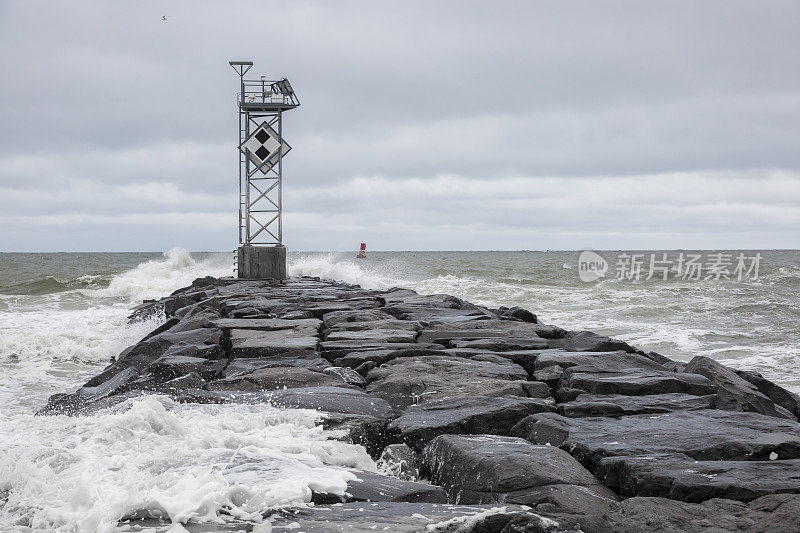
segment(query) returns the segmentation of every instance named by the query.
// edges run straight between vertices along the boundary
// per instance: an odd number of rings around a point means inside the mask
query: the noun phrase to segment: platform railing
[[[287,81],[285,80],[243,80],[241,95],[241,103],[245,105],[250,104],[267,104],[287,106],[299,106],[300,103]]]

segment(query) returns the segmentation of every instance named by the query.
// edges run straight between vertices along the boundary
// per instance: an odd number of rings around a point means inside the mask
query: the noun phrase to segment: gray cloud
[[[290,77],[304,105],[287,115],[286,135],[294,150],[286,161],[286,242],[293,249],[345,249],[368,237],[377,249],[750,246],[799,247],[800,167],[800,38],[795,30],[800,8],[793,2],[603,2],[403,2],[211,2],[10,2],[0,3],[0,64],[5,74],[0,90],[0,194],[4,201],[0,249],[159,249],[181,244],[196,249],[231,249],[235,246],[236,156],[235,76],[226,63],[234,58],[255,60],[254,73]]]

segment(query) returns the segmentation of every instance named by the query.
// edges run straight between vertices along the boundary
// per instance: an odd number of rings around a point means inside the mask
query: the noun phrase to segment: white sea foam
[[[365,288],[376,289],[387,289],[403,283],[403,281],[379,270],[363,268],[356,261],[337,258],[335,253],[326,254],[301,254],[297,256],[290,256],[288,262],[288,271],[290,276],[315,276],[320,278],[337,280],[360,285]]]
[[[24,311],[4,313],[0,320],[0,406],[0,412],[32,412],[44,405],[49,395],[74,389],[125,348],[139,340],[159,323],[159,318],[133,324],[126,324],[128,308],[122,305],[107,305],[78,309],[29,308]]]
[[[165,260],[153,260],[143,263],[131,270],[116,276],[110,282],[108,287],[88,294],[93,296],[125,298],[131,302],[140,303],[142,299],[163,297],[178,288],[188,285],[196,278],[210,275],[216,277],[229,276],[233,275],[233,257],[226,254],[216,254],[202,261],[195,260],[186,249],[174,248],[164,253]]]
[[[222,522],[233,519],[260,521],[262,513],[274,507],[307,505],[313,490],[342,495],[355,475],[345,468],[375,471],[375,465],[362,447],[330,439],[336,432],[323,431],[317,423],[320,415],[314,411],[278,409],[267,406],[208,406],[174,405],[166,398],[152,396],[129,402],[129,410],[89,417],[0,417],[6,430],[0,434],[0,492],[10,490],[7,502],[0,512],[0,525],[40,531],[113,531],[117,521],[131,516],[160,515],[175,522]]]

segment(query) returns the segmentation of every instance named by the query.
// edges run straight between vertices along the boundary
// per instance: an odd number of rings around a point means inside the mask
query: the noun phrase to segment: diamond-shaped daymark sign
[[[279,149],[282,144],[283,150],[283,156],[292,149],[286,142],[281,140],[278,134],[265,121],[252,134],[240,147],[240,148],[262,173],[266,174],[273,166],[277,164],[279,156]]]

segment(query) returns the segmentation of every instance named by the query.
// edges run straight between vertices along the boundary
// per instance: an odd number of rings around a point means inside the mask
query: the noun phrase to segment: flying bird
[[[167,17],[166,16],[162,16],[161,20],[163,21],[167,21]]]

